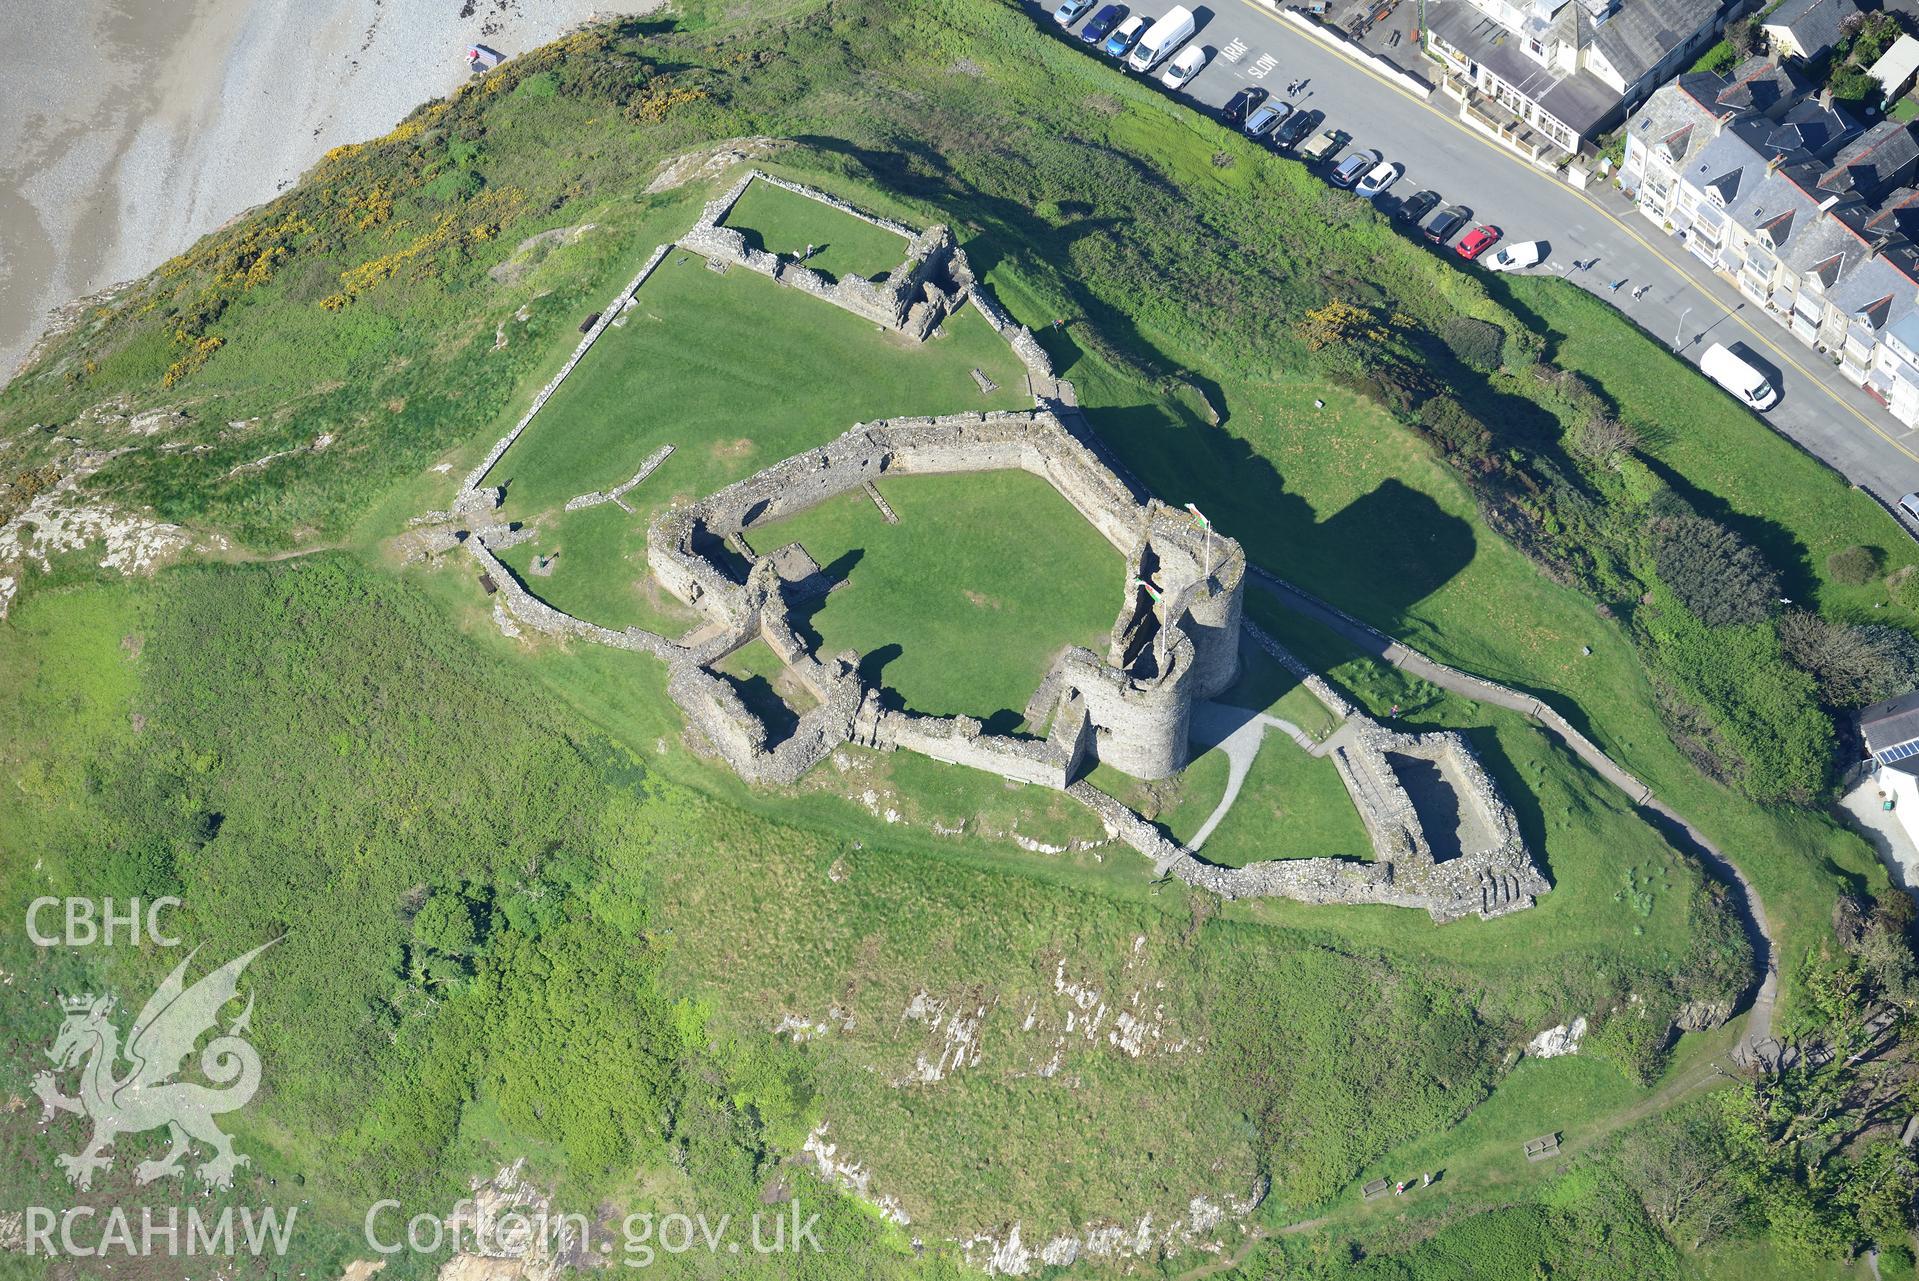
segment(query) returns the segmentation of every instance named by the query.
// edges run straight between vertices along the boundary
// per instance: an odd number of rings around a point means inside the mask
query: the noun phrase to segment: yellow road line
[[[1915,453],[1848,401],[1734,310],[1727,306],[1636,229],[1582,191],[1565,184],[1564,191],[1580,200],[1675,272],[1725,318],[1730,318],[1768,351],[1820,389],[1835,404],[1846,411],[1886,443],[1915,462],[1919,462],[1919,453]],[[1426,100],[1422,99],[1342,49],[1331,46],[1316,46],[1343,59],[1351,66],[1511,162],[1539,177],[1544,177],[1535,166]],[[1254,0],[1239,0],[1242,5],[1301,40],[1310,39],[1283,21],[1277,12]]]

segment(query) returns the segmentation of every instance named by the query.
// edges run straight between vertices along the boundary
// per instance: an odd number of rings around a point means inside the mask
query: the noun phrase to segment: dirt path
[[[1776,945],[1761,898],[1741,868],[1675,811],[1654,796],[1649,786],[1611,759],[1555,710],[1537,698],[1441,664],[1260,568],[1248,566],[1251,581],[1289,609],[1327,627],[1366,653],[1465,698],[1521,713],[1561,740],[1576,756],[1627,796],[1634,806],[1679,849],[1696,857],[1732,890],[1755,957],[1758,981],[1750,1002],[1747,1032],[1731,1057],[1740,1065],[1775,1062],[1782,1045],[1771,1036],[1777,993]]]

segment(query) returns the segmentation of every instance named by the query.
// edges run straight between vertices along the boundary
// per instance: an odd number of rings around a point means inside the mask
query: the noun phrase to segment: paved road
[[[1217,108],[1243,86],[1260,85],[1281,96],[1289,81],[1307,82],[1291,100],[1355,136],[1355,146],[1377,150],[1408,169],[1389,196],[1403,196],[1427,187],[1473,208],[1476,218],[1498,224],[1512,240],[1546,239],[1552,247],[1547,270],[1567,271],[1574,261],[1598,259],[1592,269],[1568,277],[1614,304],[1652,335],[1695,361],[1712,342],[1740,342],[1778,371],[1783,398],[1766,420],[1856,483],[1890,498],[1919,489],[1919,433],[1902,427],[1863,391],[1846,383],[1821,355],[1804,347],[1608,187],[1582,194],[1458,122],[1452,101],[1436,93],[1430,103],[1312,39],[1254,0],[1216,0],[1195,10],[1203,23],[1196,38],[1210,53],[1208,65],[1186,90],[1198,103]],[[1402,43],[1397,60],[1429,76],[1430,65]],[[1604,288],[1618,278],[1628,282],[1615,295]],[[1651,288],[1637,301],[1630,292],[1643,283]]]
[[[1648,786],[1611,759],[1553,709],[1535,697],[1441,664],[1257,566],[1251,568],[1251,582],[1288,608],[1337,633],[1365,653],[1473,701],[1493,704],[1524,714],[1559,739],[1588,766],[1627,795],[1637,810],[1678,848],[1701,860],[1731,890],[1753,953],[1760,980],[1752,994],[1746,1035],[1731,1054],[1735,1063],[1775,1065],[1784,1047],[1771,1036],[1777,996],[1777,946],[1762,900],[1742,869],[1675,811],[1654,796]]]

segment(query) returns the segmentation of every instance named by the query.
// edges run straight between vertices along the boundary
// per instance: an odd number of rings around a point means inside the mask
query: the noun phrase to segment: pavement
[[[1839,801],[1839,808],[1879,855],[1898,887],[1911,891],[1919,888],[1919,851],[1905,825],[1895,814],[1883,810],[1879,785],[1869,776],[1860,779]]]
[[[1220,802],[1188,844],[1188,849],[1199,850],[1231,809],[1256,758],[1266,731],[1270,728],[1285,733],[1310,754],[1318,756],[1328,750],[1327,745],[1317,743],[1297,725],[1269,714],[1218,703],[1205,702],[1194,706],[1190,732],[1192,739],[1208,749],[1217,748],[1227,756],[1229,767],[1228,781]]]
[[[1407,167],[1382,204],[1427,188],[1472,207],[1475,219],[1502,227],[1506,241],[1546,240],[1551,254],[1537,271],[1560,274],[1616,307],[1650,335],[1695,363],[1712,343],[1738,343],[1774,372],[1783,398],[1764,420],[1857,484],[1888,500],[1919,489],[1919,431],[1901,426],[1878,402],[1844,379],[1824,356],[1804,346],[1602,181],[1582,193],[1460,122],[1455,101],[1437,92],[1425,101],[1372,68],[1311,38],[1256,0],[1217,0],[1194,8],[1200,27],[1194,39],[1209,51],[1208,64],[1180,95],[1202,107],[1219,108],[1238,90],[1253,84],[1326,116],[1325,125],[1352,133],[1355,147],[1374,150]],[[1400,66],[1436,82],[1439,69],[1403,40],[1390,56]],[[1394,14],[1396,24],[1418,9],[1408,0]],[[1056,31],[1048,13],[1032,6],[1037,21]],[[1348,0],[1335,19],[1358,9]],[[1284,90],[1295,80],[1305,82],[1290,96]],[[1616,293],[1605,287],[1617,279],[1625,282]],[[1582,272],[1572,264],[1596,259]]]

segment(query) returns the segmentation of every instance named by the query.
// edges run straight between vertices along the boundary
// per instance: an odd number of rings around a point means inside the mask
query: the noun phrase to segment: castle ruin
[[[979,283],[946,227],[917,230],[868,215],[825,193],[751,169],[715,201],[677,245],[716,263],[745,267],[922,342],[957,308],[971,302],[1027,367],[1035,409],[870,421],[707,496],[660,510],[647,529],[647,565],[656,582],[699,614],[701,623],[677,641],[632,626],[618,631],[568,615],[535,596],[494,553],[532,535],[495,514],[504,494],[484,481],[544,403],[675,244],[662,245],[607,309],[520,420],[467,477],[449,510],[417,517],[406,545],[421,558],[464,545],[496,590],[494,618],[509,636],[527,627],[544,634],[648,654],[668,665],[667,689],[692,735],[751,783],[790,785],[845,743],[881,751],[903,750],[1067,793],[1090,808],[1111,835],[1145,854],[1156,870],[1226,897],[1282,896],[1315,903],[1372,903],[1425,908],[1437,922],[1521,910],[1550,888],[1521,839],[1512,812],[1461,734],[1403,734],[1379,727],[1241,614],[1248,565],[1240,544],[1157,500],[1103,452],[1031,331],[1012,322]],[[887,511],[872,482],[885,478],[1018,469],[1044,479],[1125,558],[1105,653],[1072,646],[1059,653],[1026,706],[1027,733],[991,733],[972,716],[931,717],[893,707],[861,678],[857,653],[819,654],[793,625],[792,607],[832,586],[797,542],[754,555],[747,534],[861,486]],[[1222,695],[1239,677],[1242,636],[1266,648],[1343,722],[1327,746],[1373,843],[1375,861],[1298,857],[1229,868],[1210,865],[1083,777],[1095,761],[1139,779],[1165,779],[1187,765],[1194,704]],[[755,250],[724,219],[752,181],[769,181],[901,234],[907,257],[882,281],[827,279],[791,258]],[[754,641],[763,641],[813,702],[779,740],[716,666]],[[568,508],[622,500],[668,457],[669,446],[613,491],[581,495]]]

